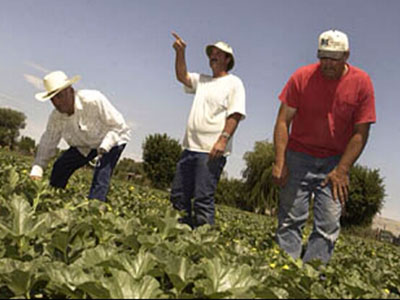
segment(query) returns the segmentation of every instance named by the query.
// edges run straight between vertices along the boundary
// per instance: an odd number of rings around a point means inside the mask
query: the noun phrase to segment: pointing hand
[[[177,51],[184,51],[186,47],[186,44],[179,35],[174,32],[172,32],[172,34],[176,40],[175,41],[173,45],[173,48]]]

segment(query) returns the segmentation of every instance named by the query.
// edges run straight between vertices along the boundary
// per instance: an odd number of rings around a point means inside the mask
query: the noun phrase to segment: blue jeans
[[[51,186],[59,188],[65,188],[69,179],[74,172],[85,165],[97,156],[97,150],[92,148],[91,152],[85,157],[79,152],[76,147],[70,147],[67,151],[62,154],[56,161],[53,166],[50,181]],[[94,174],[88,198],[91,199],[98,199],[102,201],[107,201],[106,196],[108,192],[110,180],[114,169],[118,160],[124,149],[126,144],[118,146],[115,146],[108,152],[103,155],[94,170]]]
[[[333,170],[340,160],[340,156],[336,156],[325,158],[318,158],[299,152],[287,151],[286,160],[289,171],[289,178],[287,184],[281,189],[278,218],[278,227],[276,237],[279,246],[295,259],[300,258],[302,246],[302,230],[307,220],[309,211],[309,202],[313,194],[314,197],[314,208],[313,206],[314,220],[313,229],[308,241],[308,245],[303,257],[304,263],[313,259],[319,259],[324,263],[328,262],[333,252],[335,242],[339,235],[340,227],[341,205],[339,200],[335,201],[333,199],[331,188],[329,184],[324,187],[320,186],[327,174]]]
[[[181,221],[189,225],[193,228],[200,226],[207,223],[213,225],[215,216],[215,204],[214,195],[221,174],[226,161],[226,157],[220,157],[216,159],[210,160],[208,153],[204,153],[184,150],[177,165],[177,169],[173,180],[170,199],[175,209],[186,212],[186,216]],[[192,213],[192,198],[194,198],[193,208],[194,210],[194,217]]]

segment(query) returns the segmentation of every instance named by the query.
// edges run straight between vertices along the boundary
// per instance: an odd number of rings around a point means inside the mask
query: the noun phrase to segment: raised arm
[[[174,36],[175,40],[173,47],[175,49],[176,53],[175,69],[176,73],[177,80],[182,83],[189,88],[192,88],[191,80],[187,71],[185,56],[185,52],[186,44],[174,31],[172,34]]]

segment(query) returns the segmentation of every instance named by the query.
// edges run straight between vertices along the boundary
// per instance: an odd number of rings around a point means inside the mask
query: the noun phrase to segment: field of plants
[[[304,266],[300,260],[294,261],[280,251],[273,239],[276,223],[274,219],[222,206],[217,206],[216,227],[204,226],[192,231],[189,227],[178,223],[179,215],[170,208],[167,193],[118,181],[113,182],[109,196],[109,203],[107,211],[100,209],[101,203],[95,200],[89,202],[86,198],[91,178],[83,171],[71,177],[67,190],[56,190],[49,188],[47,181],[34,182],[29,179],[30,159],[0,151],[0,298],[66,298],[70,299],[121,298],[367,298],[400,298],[400,248],[392,245],[362,239],[352,236],[341,235],[330,264],[325,267],[316,262]]]

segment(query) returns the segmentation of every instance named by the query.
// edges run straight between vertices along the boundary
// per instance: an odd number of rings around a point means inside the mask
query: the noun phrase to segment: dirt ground
[[[400,221],[398,221],[381,217],[377,216],[376,216],[373,221],[372,229],[373,228],[375,228],[383,230],[387,230],[393,233],[395,236],[399,236],[400,234]]]

